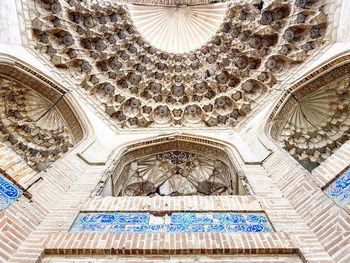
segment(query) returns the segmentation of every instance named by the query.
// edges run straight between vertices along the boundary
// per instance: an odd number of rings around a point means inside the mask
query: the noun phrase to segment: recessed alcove
[[[284,95],[276,107],[270,118],[272,122],[271,127],[271,135],[279,144],[305,168],[310,171],[317,167],[329,157],[342,145],[349,139],[350,131],[350,61],[350,56],[346,55],[332,61],[302,79],[290,88]]]
[[[79,90],[87,93],[89,97],[105,113],[105,117],[112,121],[115,126],[120,129],[171,128],[215,128],[234,127],[245,120],[260,103],[294,66],[303,62],[324,44],[328,19],[319,1],[215,1],[203,0],[125,1],[106,0],[102,1],[70,1],[68,5],[61,1],[51,1],[41,0],[35,2],[35,14],[32,18],[31,25],[35,49],[53,64],[61,73],[75,82]]]
[[[46,170],[48,166],[61,157],[85,137],[80,117],[71,100],[71,95],[66,90],[50,80],[26,64],[24,64],[10,57],[5,56],[0,58],[0,141],[9,146],[32,168],[36,171]]]
[[[242,173],[238,171],[237,166],[233,164],[232,159],[227,152],[227,147],[222,144],[213,141],[187,136],[172,136],[156,140],[135,144],[127,148],[122,157],[116,161],[113,171],[108,178],[101,193],[102,195],[125,196],[186,196],[197,195],[201,196],[212,195],[245,195],[249,193],[249,187]]]
[[[339,0],[41,0],[0,0],[0,57],[13,56],[0,63],[0,188],[1,229],[0,234],[0,262],[92,263],[135,262],[271,262],[350,262],[350,206],[349,202],[350,176],[348,169],[350,161],[349,120],[350,59],[349,22],[350,1]],[[269,130],[265,126],[272,107],[277,104]]]

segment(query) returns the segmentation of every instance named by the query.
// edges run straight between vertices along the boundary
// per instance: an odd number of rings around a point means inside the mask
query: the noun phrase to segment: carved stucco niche
[[[297,160],[307,169],[311,171],[330,156],[337,149],[349,139],[350,131],[350,56],[344,56],[329,63],[300,81],[290,88],[284,95],[283,99],[276,108],[270,118],[272,123],[271,132],[273,138]]]
[[[250,188],[242,172],[238,170],[231,160],[226,150],[226,146],[209,140],[187,136],[178,135],[145,142],[128,147],[116,162],[113,170],[107,180],[102,191],[102,195],[127,196],[158,196],[201,195],[242,195],[251,193]]]
[[[114,1],[43,0],[33,0],[35,9],[31,10],[32,28],[36,51],[44,56],[88,95],[110,118],[118,128],[201,127],[221,127],[234,126],[243,119],[286,73],[293,66],[304,62],[312,53],[323,45],[327,24],[327,17],[323,10],[327,1],[317,0],[294,1],[290,0],[279,0],[269,1],[262,5],[260,1],[227,1],[227,9],[220,28],[209,41],[199,48],[182,54],[169,53],[156,48],[146,41],[133,22],[130,11],[135,6]],[[199,26],[197,34],[202,34]],[[166,9],[174,7],[162,6]],[[137,9],[143,9],[140,4]]]
[[[82,139],[84,135],[80,120],[70,104],[66,91],[47,79],[39,73],[18,62],[11,61],[11,63],[8,58],[0,61],[0,139],[11,147],[18,154],[35,170],[40,171],[45,169],[52,163],[59,158]]]

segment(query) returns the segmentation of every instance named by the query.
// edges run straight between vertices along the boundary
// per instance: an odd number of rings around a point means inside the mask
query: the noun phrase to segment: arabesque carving
[[[139,196],[143,195],[148,196],[159,195],[166,196],[189,195],[214,195],[235,194],[235,180],[232,176],[228,166],[220,161],[207,158],[203,156],[181,151],[174,151],[139,159],[134,161],[124,168],[123,174],[121,176],[126,179],[123,185],[115,185],[115,195],[120,195]]]

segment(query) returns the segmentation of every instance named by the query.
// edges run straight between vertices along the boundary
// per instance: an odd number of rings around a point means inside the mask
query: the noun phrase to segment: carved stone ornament
[[[172,7],[164,6],[129,5],[128,8],[130,15],[135,27],[142,37],[154,47],[169,53],[175,53],[179,54],[189,52],[207,43],[215,34],[219,30],[225,16],[227,8],[227,2],[222,2],[208,5],[176,6]]]
[[[288,98],[279,112],[273,119],[272,135],[289,153],[303,164],[307,169],[311,170],[328,158],[337,149],[349,139],[350,131],[350,62],[335,68],[291,92]],[[323,69],[329,69],[331,65],[326,65]]]
[[[323,1],[311,0],[300,1],[276,0],[264,4],[260,1],[228,1],[224,3],[205,6],[148,6],[129,4],[116,1],[35,0],[36,7],[32,22],[32,28],[37,51],[45,55],[51,62],[91,96],[120,128],[171,127],[234,126],[248,114],[262,97],[268,93],[292,65],[302,63],[311,53],[322,45],[328,19],[323,12]],[[176,14],[178,27],[173,25],[169,16]],[[179,40],[170,40],[171,36],[175,37],[184,36],[179,46]],[[204,9],[214,10],[212,16],[206,15]],[[152,10],[158,10],[153,16],[149,15]],[[199,15],[194,20],[192,11]],[[217,31],[219,17],[222,21]],[[223,4],[227,10],[221,13]],[[199,48],[190,50],[204,42]]]
[[[211,195],[234,194],[234,184],[228,167],[218,160],[212,160],[203,156],[180,151],[175,151],[144,158],[134,161],[127,166],[125,170],[128,179],[123,190],[119,195],[139,196],[144,195],[148,196],[153,195],[171,196],[178,195]]]
[[[0,135],[1,141],[9,144],[20,156],[24,158],[31,167],[39,171],[46,169],[52,163],[65,153],[69,148],[82,139],[83,133],[82,129],[75,115],[65,99],[63,91],[50,82],[46,81],[39,75],[33,75],[31,70],[21,65],[14,66],[0,63]]]
[[[112,185],[112,191],[114,196],[153,196],[157,195],[166,196],[189,195],[225,195],[246,194],[250,192],[248,184],[244,181],[244,177],[233,164],[221,144],[215,145],[208,144],[209,141],[201,139],[196,139],[186,136],[175,136],[160,140],[149,141],[144,144],[137,144],[128,149],[117,161],[110,176],[112,183],[106,185]]]

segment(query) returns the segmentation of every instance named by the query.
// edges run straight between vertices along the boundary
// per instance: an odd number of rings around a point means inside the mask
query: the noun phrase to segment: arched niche
[[[43,170],[83,139],[84,135],[83,127],[80,119],[72,104],[71,98],[67,91],[51,81],[41,74],[22,63],[11,57],[1,56],[0,59],[0,140],[5,143],[11,146],[12,149],[25,160],[28,165],[37,171]]]
[[[137,143],[127,146],[115,162],[111,173],[107,180],[101,193],[102,195],[125,196],[164,196],[195,195],[245,195],[251,192],[244,176],[235,163],[233,156],[229,153],[226,145],[215,141],[203,138],[184,135],[175,135],[168,137],[164,137]]]
[[[288,90],[285,93],[274,110],[270,117],[271,124],[270,131],[273,138],[287,151],[308,170],[311,171],[330,156],[337,149],[349,139],[350,131],[350,55],[346,55],[332,61],[315,71],[298,82]]]

